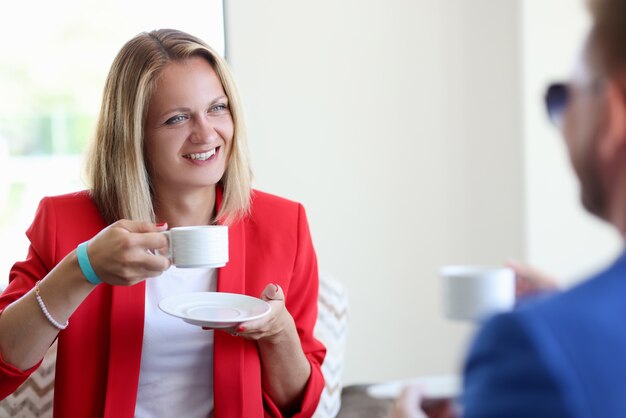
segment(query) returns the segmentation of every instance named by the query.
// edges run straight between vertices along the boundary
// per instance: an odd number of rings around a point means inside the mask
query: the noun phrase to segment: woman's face
[[[234,127],[228,101],[222,85],[213,68],[204,58],[194,57],[183,61],[171,62],[162,70],[149,104],[145,130],[145,150],[153,186],[156,192],[171,191],[181,192],[200,187],[212,187],[223,177],[233,138]]]

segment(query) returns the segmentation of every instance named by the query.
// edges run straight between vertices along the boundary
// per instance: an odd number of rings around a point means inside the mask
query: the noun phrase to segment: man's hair
[[[593,25],[591,33],[591,39],[598,51],[599,57],[604,68],[609,73],[626,70],[626,0],[588,0],[588,6],[593,19]]]
[[[151,183],[144,151],[144,128],[149,102],[159,76],[164,67],[171,62],[182,61],[192,57],[202,57],[213,67],[227,95],[234,126],[233,140],[224,175],[219,183],[223,188],[223,200],[219,212],[214,219],[229,223],[247,214],[250,206],[252,177],[249,162],[246,134],[240,98],[233,78],[227,64],[214,50],[198,38],[177,30],[163,29],[137,35],[126,43],[116,56],[107,78],[95,134],[87,158],[87,176],[92,196],[104,219],[109,223],[123,218],[132,220],[155,221]]]

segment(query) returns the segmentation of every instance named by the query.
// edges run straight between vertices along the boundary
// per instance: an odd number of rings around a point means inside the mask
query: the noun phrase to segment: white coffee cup
[[[162,233],[167,236],[169,243],[169,252],[168,256],[176,267],[181,268],[204,267],[215,268],[225,266],[229,259],[228,250],[228,227],[224,225],[210,225],[208,226],[198,226],[176,227]]]
[[[443,292],[444,308],[446,316],[451,319],[456,319],[480,321],[494,314],[511,310],[515,303],[515,273],[510,268],[500,267],[490,267],[457,265],[455,266],[444,266],[440,270],[443,282]]]

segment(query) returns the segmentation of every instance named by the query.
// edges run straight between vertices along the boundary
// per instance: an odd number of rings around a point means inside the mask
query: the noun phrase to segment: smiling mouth
[[[219,147],[217,147],[213,149],[206,152],[200,153],[192,153],[183,155],[183,157],[188,159],[195,160],[204,161],[209,159],[215,155]]]

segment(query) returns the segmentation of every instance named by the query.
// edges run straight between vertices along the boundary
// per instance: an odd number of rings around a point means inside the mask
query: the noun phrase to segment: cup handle
[[[167,253],[163,253],[159,252],[159,254],[164,256],[169,259],[172,264],[173,264],[172,244],[170,231],[161,231],[160,233],[166,236],[166,237],[168,241],[168,248]]]

